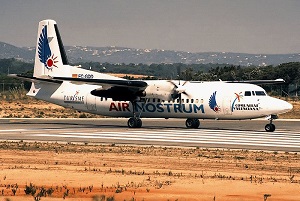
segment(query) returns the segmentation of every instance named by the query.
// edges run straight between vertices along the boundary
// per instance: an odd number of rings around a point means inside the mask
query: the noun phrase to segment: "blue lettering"
[[[203,104],[202,103],[199,107],[195,104],[193,104],[194,112],[195,113],[197,113],[197,111],[201,110],[202,113],[205,113],[204,110]]]
[[[170,113],[171,112],[170,107],[172,104],[165,104],[163,105],[167,106],[167,111]]]
[[[157,112],[164,112],[164,108],[161,106],[164,106],[160,103],[156,105],[157,109]]]
[[[146,110],[149,112],[154,112],[156,109],[155,105],[151,103],[148,103],[146,106]]]
[[[146,104],[142,103],[140,106],[140,104],[136,104],[136,108],[135,109],[136,111],[134,112],[138,112],[139,110],[144,112],[145,110],[144,109],[144,105]]]
[[[180,104],[174,104],[174,111],[176,114],[178,110],[180,113],[182,113],[182,109],[181,111],[182,105]]]
[[[193,109],[192,111],[192,105],[190,104],[188,104],[189,108],[189,111],[186,110],[186,106],[188,105],[184,104],[183,105],[183,111],[186,113],[192,113]]]

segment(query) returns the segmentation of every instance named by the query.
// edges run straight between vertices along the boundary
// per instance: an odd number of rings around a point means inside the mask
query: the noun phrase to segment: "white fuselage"
[[[213,82],[189,82],[185,84],[185,94],[181,94],[181,100],[177,99],[174,100],[169,98],[173,86],[168,80],[158,80],[154,81],[145,81],[149,84],[146,90],[146,96],[137,102],[136,115],[145,118],[187,118],[210,119],[249,119],[263,117],[273,114],[283,113],[291,109],[291,105],[285,101],[268,96],[262,88],[256,85],[237,83]],[[61,84],[51,83],[47,83],[47,87],[44,83],[35,84],[28,94],[33,95],[37,98],[66,107],[81,111],[113,117],[133,117],[133,109],[132,104],[128,101],[114,101],[110,98],[99,97],[89,94],[93,89],[99,89],[99,85],[75,84],[66,81]],[[172,81],[179,85],[179,81]]]

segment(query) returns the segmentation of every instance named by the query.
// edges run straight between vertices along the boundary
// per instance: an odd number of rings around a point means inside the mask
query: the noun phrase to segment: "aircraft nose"
[[[285,103],[287,103],[286,106],[287,111],[289,111],[293,109],[293,105],[287,102]]]
[[[282,111],[279,113],[285,113],[293,109],[293,105],[287,102],[282,100],[282,102],[277,105],[280,107],[280,111]]]

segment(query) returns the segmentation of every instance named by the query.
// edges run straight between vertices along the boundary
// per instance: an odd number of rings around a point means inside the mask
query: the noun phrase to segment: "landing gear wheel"
[[[133,118],[133,117],[129,119],[127,124],[129,128],[141,128],[142,126],[142,120],[139,118]]]
[[[137,127],[135,128],[141,128],[142,126],[142,120],[140,118],[136,118],[137,122]]]
[[[265,126],[265,130],[268,132],[274,132],[275,130],[275,125],[271,123],[269,124],[268,124]]]
[[[199,128],[200,124],[200,123],[199,119],[194,119],[194,127],[192,128]]]
[[[200,125],[200,121],[197,119],[188,118],[186,121],[186,127],[189,128],[198,128]]]

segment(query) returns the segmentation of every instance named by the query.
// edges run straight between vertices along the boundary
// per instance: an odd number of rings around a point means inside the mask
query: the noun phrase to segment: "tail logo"
[[[217,105],[216,98],[216,90],[210,97],[209,101],[209,105],[212,110],[216,112],[219,112],[220,111],[220,107]]]
[[[53,68],[54,67],[58,67],[54,64],[58,62],[56,59],[57,59],[57,55],[55,58],[54,54],[51,53],[51,50],[49,44],[47,33],[47,25],[45,25],[40,35],[38,45],[38,54],[40,62],[42,62],[44,65],[48,70],[52,70]]]

